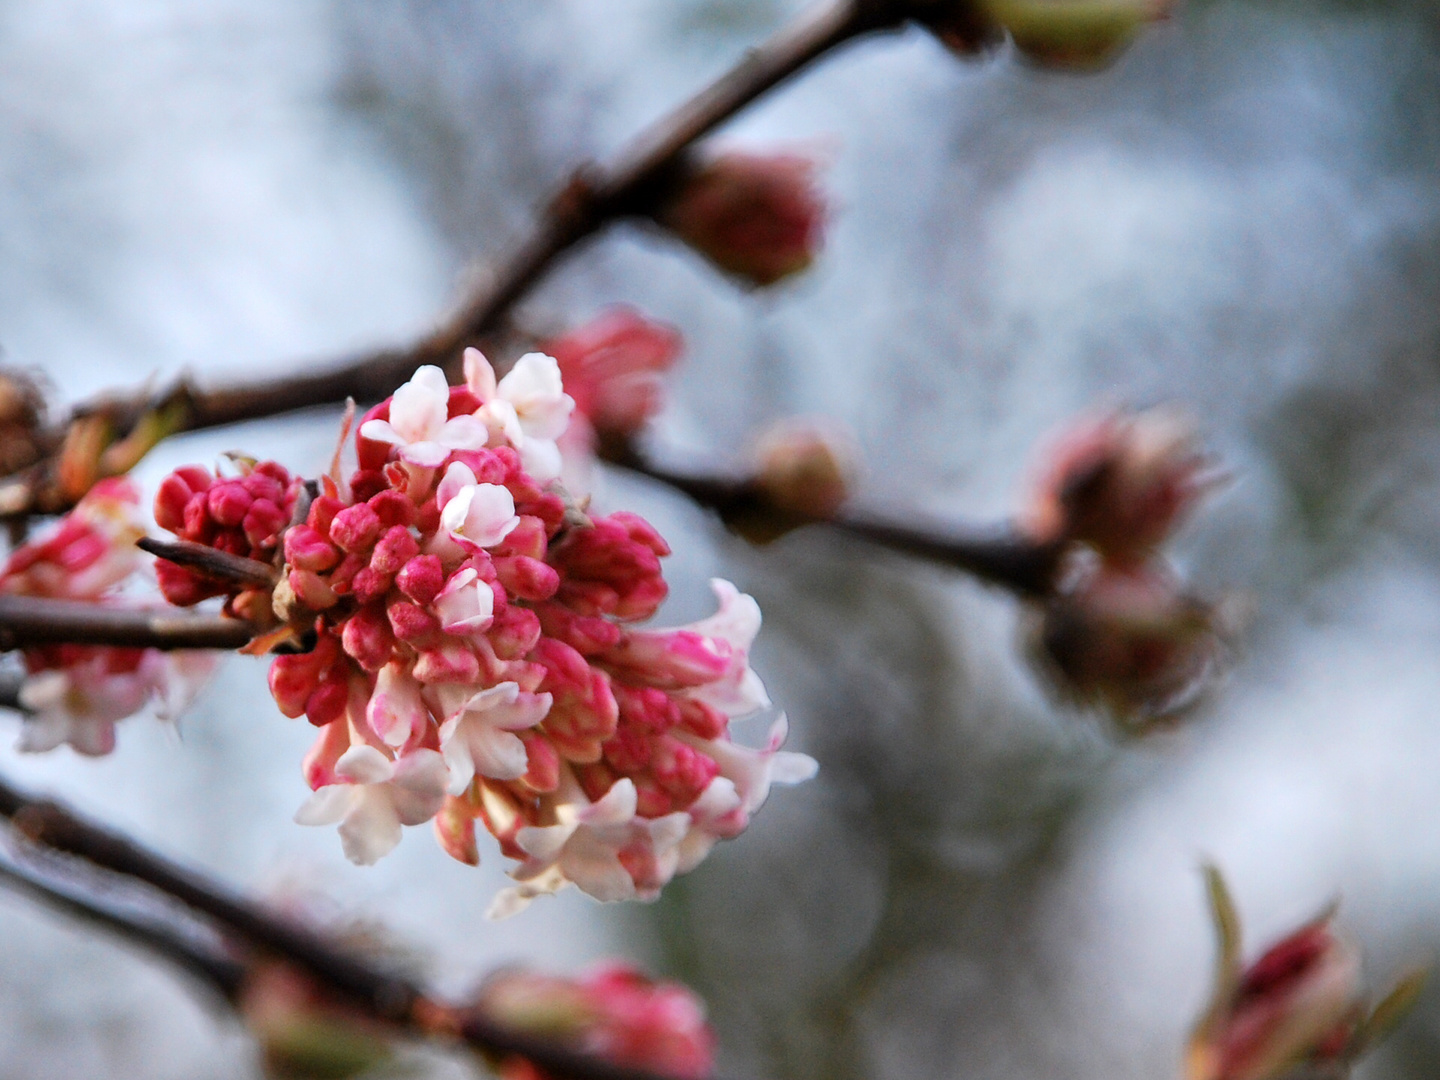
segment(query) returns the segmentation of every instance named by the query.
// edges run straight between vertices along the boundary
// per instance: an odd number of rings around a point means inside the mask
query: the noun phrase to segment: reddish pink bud
[[[382,524],[377,513],[367,504],[363,503],[338,512],[333,518],[329,531],[329,537],[341,550],[351,553],[368,550],[380,535]]]
[[[211,487],[207,493],[207,506],[211,516],[220,524],[227,527],[239,526],[243,522],[245,515],[254,499],[241,483],[230,481],[223,481]]]
[[[323,572],[336,566],[341,558],[340,551],[309,525],[301,525],[289,530],[285,537],[285,554],[287,563],[298,569]]]
[[[416,508],[409,498],[394,489],[380,492],[369,499],[368,504],[377,516],[382,527],[388,529],[397,526],[408,527],[415,522]]]
[[[543,601],[554,595],[560,584],[560,576],[555,569],[537,559],[522,555],[494,559],[494,567],[500,583],[511,595],[527,601]]]
[[[430,604],[445,586],[446,578],[440,559],[432,555],[420,555],[408,561],[396,576],[395,583],[402,592],[417,604],[426,605]]]
[[[527,771],[522,778],[523,783],[536,792],[549,792],[558,789],[560,759],[553,745],[539,732],[532,729],[516,733],[527,749]]]
[[[594,519],[593,528],[572,530],[550,551],[549,560],[560,572],[562,583],[556,599],[582,615],[608,615],[625,620],[651,617],[668,590],[661,575],[659,555],[670,551],[651,527],[638,516],[624,513]]]
[[[350,747],[349,724],[333,723],[322,728],[319,736],[303,760],[302,773],[308,785],[314,790],[342,781],[334,770],[338,760]]]
[[[534,648],[541,635],[540,622],[535,613],[528,609],[511,605],[495,612],[494,620],[486,635],[500,659],[512,660],[522,658]]]
[[[852,439],[835,425],[820,419],[804,418],[789,420],[776,425],[766,432],[759,443],[756,482],[771,504],[777,508],[803,517],[823,519],[833,517],[847,499],[854,485],[856,470],[856,453]]]
[[[389,662],[395,646],[395,639],[383,610],[378,604],[367,604],[345,622],[341,638],[346,652],[368,671],[377,671]]]
[[[321,682],[307,700],[304,711],[310,723],[318,727],[323,726],[341,718],[344,714],[348,700],[349,688],[346,679]]]
[[[154,513],[157,524],[162,528],[173,533],[179,533],[185,528],[185,510],[192,497],[207,490],[212,481],[211,473],[199,466],[186,466],[174,471],[162,481],[154,502]]]
[[[680,727],[699,738],[708,740],[720,738],[728,728],[728,716],[705,703],[689,698],[679,701]]]
[[[565,389],[575,401],[577,411],[587,416],[598,430],[631,435],[661,408],[660,375],[674,366],[682,347],[681,337],[672,327],[647,319],[632,307],[618,306],[607,309],[590,322],[545,345],[542,350],[556,359],[563,374]]]
[[[387,614],[393,633],[401,640],[412,644],[441,631],[440,623],[434,614],[419,605],[406,601],[393,601],[387,608]]]
[[[256,499],[251,505],[242,523],[244,532],[252,547],[256,549],[273,548],[280,532],[290,523],[290,515],[277,504],[267,499]]]
[[[269,688],[282,714],[291,718],[297,718],[305,712],[307,702],[318,685],[322,664],[321,659],[312,653],[276,657],[272,662],[268,675]]]
[[[618,644],[623,634],[622,627],[601,617],[578,615],[558,604],[542,603],[534,609],[540,619],[544,633],[563,642],[584,655],[591,656],[611,649]]]
[[[539,690],[553,694],[552,707],[542,726],[562,756],[573,762],[595,762],[601,757],[601,744],[613,735],[618,723],[618,707],[606,676],[592,668],[578,652],[557,641],[543,637],[534,648],[534,659],[547,669]]]
[[[310,505],[306,523],[311,528],[322,536],[327,536],[330,528],[336,515],[345,508],[345,504],[333,496],[323,495],[314,499]]]
[[[620,710],[623,725],[653,735],[665,732],[680,722],[681,713],[680,705],[671,695],[653,687],[633,686],[618,684],[613,687]]]
[[[376,545],[370,563],[371,568],[392,578],[403,568],[405,564],[419,554],[419,545],[407,528],[400,526],[394,526],[385,532]]]
[[[652,742],[652,758],[650,771],[660,785],[675,798],[678,805],[688,805],[696,799],[719,771],[717,763],[708,756],[668,735],[655,736]]]
[[[158,585],[167,602],[176,606],[192,606],[208,598],[225,594],[225,589],[215,583],[202,578],[185,568],[163,559],[156,559],[155,570]]]
[[[384,597],[393,583],[391,576],[380,573],[369,567],[364,567],[359,570],[350,581],[350,591],[361,604]]]
[[[641,774],[631,778],[635,785],[637,798],[637,814],[652,818],[661,817],[678,809],[677,802],[657,781],[653,776]],[[634,870],[630,865],[626,865],[627,872],[637,879],[650,872],[644,869]],[[625,863],[623,851],[620,860]]]
[[[469,648],[453,639],[435,647],[421,650],[413,670],[414,679],[422,683],[473,683],[479,678],[480,670],[479,661]]]
[[[1170,535],[1202,495],[1214,487],[1218,477],[1198,445],[1193,426],[1179,414],[1162,408],[1139,413],[1119,413],[1082,422],[1065,435],[1051,452],[1028,516],[1028,530],[1040,540],[1075,540],[1091,545],[1109,560],[1130,564],[1145,561]]]
[[[496,550],[503,551],[507,556],[524,557],[539,560],[546,555],[548,538],[545,522],[538,517],[526,514],[519,517],[519,522]]]
[[[729,151],[694,170],[656,218],[723,270],[763,287],[807,268],[819,252],[827,209],[816,181],[817,162],[799,154],[762,155]]]
[[[475,832],[474,810],[465,799],[448,796],[434,820],[436,834],[442,850],[461,863],[472,866],[479,865],[480,859]]]
[[[611,738],[604,743],[602,748],[605,761],[620,775],[635,776],[649,765],[652,752],[652,737],[642,729],[628,725],[622,724]]]

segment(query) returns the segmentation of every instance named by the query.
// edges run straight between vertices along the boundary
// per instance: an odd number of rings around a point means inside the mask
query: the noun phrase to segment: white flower
[[[437,490],[437,504],[441,511],[440,525],[450,536],[468,550],[478,550],[499,544],[519,523],[512,496],[507,488],[501,485],[478,483],[473,471],[462,462],[451,463]]]
[[[719,774],[690,808],[691,826],[682,843],[676,873],[686,873],[700,863],[718,840],[734,837],[746,828],[750,817],[767,800],[772,784],[796,784],[812,778],[818,770],[818,763],[806,754],[781,750],[788,733],[788,720],[782,712],[772,726],[764,749],[756,750],[723,739],[704,741],[682,734],[678,736],[711,757],[719,767]]]
[[[771,700],[758,675],[749,664],[750,649],[761,627],[761,614],[758,604],[750,595],[741,593],[730,581],[714,578],[710,583],[720,605],[716,613],[685,628],[706,638],[725,643],[729,647],[727,672],[719,680],[685,691],[683,695],[710,705],[730,717],[740,717],[771,706]]]
[[[360,433],[364,438],[397,445],[401,459],[414,465],[432,468],[439,467],[452,450],[476,450],[486,446],[488,431],[483,423],[474,416],[461,416],[447,420],[449,387],[441,368],[426,364],[418,369],[412,379],[397,390],[390,401],[389,420],[372,419],[363,424]]]
[[[379,670],[374,691],[366,708],[366,719],[371,730],[389,746],[402,747],[411,737],[414,732],[422,730],[429,717],[429,713],[421,698],[419,682],[412,676],[410,663],[394,659]]]
[[[477,416],[492,431],[501,435],[520,453],[525,470],[541,482],[556,478],[560,473],[561,459],[556,441],[565,431],[574,407],[574,400],[564,392],[558,361],[542,353],[524,354],[497,385],[492,367],[478,349],[465,350],[464,361],[467,386],[482,404]]]
[[[348,782],[328,785],[313,793],[294,815],[297,824],[321,826],[339,823],[339,832],[346,857],[358,865],[371,865],[399,844],[402,825],[417,825],[433,817],[439,810],[446,794],[447,769],[439,752],[420,748],[392,762],[375,748],[364,744],[350,747],[337,761],[334,772]]]
[[[522,693],[516,682],[504,682],[474,694],[471,689],[451,684],[437,686],[436,695],[446,719],[440,729],[441,751],[450,771],[450,794],[460,795],[467,789],[476,774],[497,780],[514,780],[524,775],[529,765],[525,745],[513,732],[531,728],[542,721],[548,713],[552,702],[551,694]]]
[[[444,588],[436,597],[433,603],[435,613],[447,633],[465,635],[482,633],[489,628],[493,621],[495,594],[489,583],[482,579],[473,567],[463,567],[450,577]]]
[[[558,804],[554,806],[555,825],[521,827],[515,842],[530,857],[510,874],[519,884],[498,894],[487,915],[500,920],[522,911],[536,896],[552,893],[572,884],[597,900],[609,902],[633,899],[653,900],[674,874],[679,858],[679,845],[691,823],[688,813],[676,812],[654,820],[636,816],[637,792],[630,778],[618,780],[601,800],[591,804],[571,777],[563,778]]]

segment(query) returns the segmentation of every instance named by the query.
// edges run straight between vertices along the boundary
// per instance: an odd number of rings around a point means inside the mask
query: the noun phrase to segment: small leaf
[[[1361,1026],[1355,1040],[1357,1049],[1374,1045],[1387,1036],[1404,1018],[1415,1004],[1429,976],[1429,969],[1418,969],[1405,975],[1376,1006]]]

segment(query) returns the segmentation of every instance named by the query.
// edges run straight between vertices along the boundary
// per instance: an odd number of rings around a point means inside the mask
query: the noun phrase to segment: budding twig
[[[182,615],[171,612],[107,607],[91,603],[22,596],[0,595],[0,651],[59,643],[162,649],[239,649],[254,637],[254,628],[246,621],[218,616]]]
[[[161,394],[112,393],[76,409],[63,431],[47,433],[40,442],[59,451],[0,485],[0,517],[67,510],[97,476],[126,471],[156,442],[170,434],[225,425],[352,399],[363,402],[383,400],[422,363],[444,366],[454,382],[462,348],[500,329],[513,305],[540,281],[560,257],[616,219],[646,215],[657,206],[681,172],[695,143],[827,52],[859,36],[901,26],[908,18],[922,19],[969,0],[822,0],[746,55],[736,66],[633,139],[608,165],[582,164],[547,205],[533,227],[491,278],[433,333],[409,347],[380,349],[315,372],[205,389],[185,378]],[[66,463],[67,447],[80,454],[79,441],[66,437],[80,426],[108,433],[127,433],[105,451],[104,440],[89,440],[107,455],[96,461]],[[311,372],[318,365],[305,363],[300,370]]]
[[[420,1035],[453,1038],[486,1055],[524,1057],[547,1073],[572,1080],[672,1080],[647,1071],[618,1066],[606,1060],[502,1026],[476,1010],[448,1006],[429,997],[413,982],[369,965],[298,922],[282,918],[117,833],[82,818],[53,800],[29,796],[0,778],[0,816],[9,820],[14,830],[31,843],[88,861],[91,865],[133,878],[203,914],[245,945],[294,965],[330,992],[369,1017]]]
[[[1009,528],[968,528],[950,523],[905,521],[869,510],[850,509],[828,518],[810,517],[776,504],[753,479],[676,472],[653,464],[628,444],[603,446],[601,455],[609,462],[662,483],[689,496],[695,502],[716,512],[724,521],[743,535],[759,531],[773,536],[807,524],[819,525],[881,546],[958,569],[1024,597],[1046,596],[1053,588],[1064,545],[1035,541]]]

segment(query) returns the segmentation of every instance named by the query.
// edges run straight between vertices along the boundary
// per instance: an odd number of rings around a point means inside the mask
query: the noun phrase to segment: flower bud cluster
[[[589,518],[550,480],[556,444],[572,406],[554,358],[530,353],[498,384],[485,358],[469,349],[466,385],[449,388],[440,370],[427,367],[362,421],[356,439],[358,468],[342,483],[333,475],[277,541],[284,563],[272,607],[299,634],[314,632],[314,649],[274,660],[269,684],[281,711],[322,728],[303,769],[315,793],[296,815],[301,824],[338,824],[344,850],[355,863],[372,863],[398,844],[402,827],[433,819],[443,848],[462,862],[477,862],[476,822],[497,838],[519,884],[496,903],[497,916],[521,909],[531,897],[573,884],[599,899],[653,898],[672,875],[696,865],[716,840],[739,834],[774,782],[804,779],[815,767],[804,755],[782,753],[783,716],[762,751],[732,743],[728,721],[770,706],[747,655],[761,618],[754,601],[719,581],[720,612],[697,624],[672,630],[636,629],[667,596],[659,562],[670,550],[649,524],[631,513]]]
[[[625,963],[609,963],[578,979],[544,975],[522,970],[503,971],[486,980],[473,1005],[488,1018],[528,1034],[557,1041],[620,1066],[680,1080],[704,1080],[713,1070],[715,1038],[706,1022],[704,1001],[680,983],[654,981]],[[500,1070],[505,1080],[544,1080],[547,1075],[524,1059],[510,1058]]]
[[[1037,637],[1041,657],[1062,684],[1083,700],[1103,705],[1133,727],[1171,715],[1194,700],[1219,662],[1221,647],[1218,616],[1210,606],[1187,593],[1159,550],[1199,499],[1216,485],[1217,475],[1199,446],[1192,424],[1170,410],[1160,408],[1138,413],[1117,413],[1086,420],[1062,437],[1048,458],[1024,526],[1033,541],[1064,552],[1063,569],[1045,602]]]
[[[42,752],[67,743],[84,755],[105,755],[115,748],[115,724],[155,701],[161,714],[170,718],[186,705],[214,665],[206,653],[56,643],[23,650],[22,657],[27,673],[20,692],[20,704],[28,711],[19,742],[21,751]],[[111,605],[124,604],[119,591],[142,566],[143,554],[134,544],[144,534],[138,522],[138,492],[126,478],[99,481],[48,536],[15,549],[0,572],[0,593]]]

